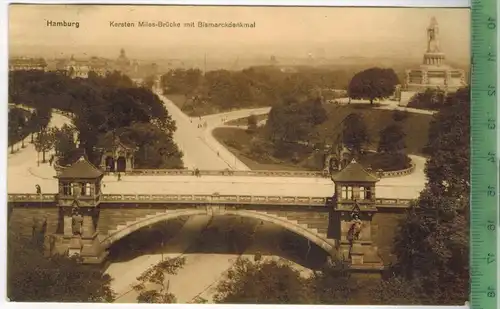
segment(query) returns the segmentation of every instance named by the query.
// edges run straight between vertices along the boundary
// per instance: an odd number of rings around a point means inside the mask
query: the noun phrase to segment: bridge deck
[[[116,176],[104,176],[102,192],[108,194],[196,194],[247,195],[272,196],[296,196],[327,197],[332,196],[334,190],[332,181],[327,178],[279,177],[237,176],[203,176],[199,177],[191,176],[123,176],[120,182]],[[57,179],[53,178],[55,171],[47,165],[43,165],[45,170],[40,177],[34,177],[39,170],[31,169],[30,173],[18,174],[14,177],[10,177],[11,173],[15,173],[15,170],[9,170],[9,180],[16,179],[8,182],[8,193],[35,193],[35,184],[40,184],[43,193],[57,193],[58,189]],[[417,197],[422,185],[415,184],[403,187],[387,182],[385,185],[377,185],[377,197],[384,198],[391,198],[395,197],[404,199]]]

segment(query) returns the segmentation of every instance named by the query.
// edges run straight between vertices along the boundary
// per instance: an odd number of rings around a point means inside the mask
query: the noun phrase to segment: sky
[[[224,7],[109,5],[9,5],[9,50],[12,55],[55,57],[73,55],[82,57],[89,56],[117,57],[120,48],[124,48],[129,57],[136,59],[199,57],[205,53],[220,58],[237,56],[318,57],[334,58],[351,56],[421,58],[426,49],[426,28],[434,15],[439,23],[441,47],[449,59],[470,59],[470,9],[409,8],[259,7]],[[179,22],[179,23],[204,21],[209,22],[255,22],[255,28],[146,28],[137,27],[139,21],[155,21]],[[79,22],[79,27],[50,27],[46,25],[48,20],[55,21]],[[122,28],[110,27],[110,21],[121,22],[135,22],[136,28]]]

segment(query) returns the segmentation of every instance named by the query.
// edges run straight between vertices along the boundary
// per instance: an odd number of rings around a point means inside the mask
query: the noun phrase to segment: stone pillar
[[[94,224],[91,210],[87,210],[84,214],[83,216],[82,233],[82,238],[91,238],[94,236],[95,232]]]
[[[131,158],[130,156],[126,156],[125,163],[126,164],[125,169],[126,172],[130,171],[132,169],[132,165]]]
[[[428,72],[424,70],[423,72],[422,70],[422,84],[428,84]]]
[[[70,238],[73,236],[72,227],[72,218],[70,212],[66,211],[65,210],[63,221],[64,219],[63,226],[63,234],[65,238]]]

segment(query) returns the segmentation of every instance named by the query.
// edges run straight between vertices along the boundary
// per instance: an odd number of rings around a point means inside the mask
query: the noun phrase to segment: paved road
[[[226,169],[239,170],[249,170],[249,168],[238,159],[234,155],[215,140],[211,134],[211,130],[215,125],[220,124],[223,117],[229,120],[244,117],[254,111],[234,111],[236,112],[200,117],[190,117],[183,113],[174,103],[157,91],[156,93],[161,99],[177,125],[177,129],[174,135],[175,141],[184,154],[183,160],[185,167],[193,169],[196,168],[206,170],[222,170]],[[201,128],[197,127],[201,124]]]

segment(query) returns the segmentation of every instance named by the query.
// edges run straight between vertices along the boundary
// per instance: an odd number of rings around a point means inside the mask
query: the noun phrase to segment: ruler
[[[471,90],[471,206],[471,288],[470,305],[471,309],[498,309],[499,292],[498,287],[498,247],[499,220],[498,205],[499,185],[498,181],[499,173],[497,139],[498,126],[497,113],[497,100],[498,96],[497,81],[497,33],[498,25],[496,0],[472,0],[472,67]]]

